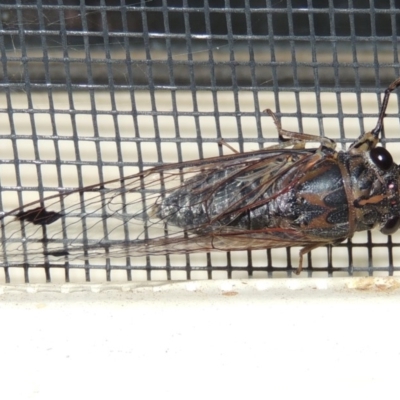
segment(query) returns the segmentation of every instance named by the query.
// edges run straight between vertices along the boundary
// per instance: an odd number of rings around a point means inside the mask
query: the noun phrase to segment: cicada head
[[[391,155],[388,150],[382,147],[374,147],[369,152],[369,157],[372,162],[380,173],[381,178],[384,182],[382,188],[385,193],[381,193],[384,197],[385,211],[382,216],[383,218],[380,230],[383,234],[390,235],[396,232],[400,227],[400,166],[395,164]]]

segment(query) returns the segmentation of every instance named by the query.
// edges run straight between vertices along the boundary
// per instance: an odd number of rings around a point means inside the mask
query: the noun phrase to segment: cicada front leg
[[[361,134],[359,138],[350,146],[349,151],[352,153],[356,153],[365,152],[375,148],[379,140],[379,135],[383,128],[383,122],[386,115],[386,111],[388,104],[391,92],[398,88],[400,85],[400,78],[398,78],[389,85],[389,87],[385,91],[377,123],[374,129],[368,132]]]
[[[321,146],[326,147],[331,149],[335,149],[336,145],[335,141],[328,138],[297,132],[288,131],[283,129],[279,120],[276,116],[269,108],[263,111],[266,112],[270,116],[271,116],[277,129],[279,137],[279,144],[275,146],[268,147],[268,149],[280,149],[288,147],[293,146],[294,149],[304,149],[306,142],[317,142],[321,144]]]

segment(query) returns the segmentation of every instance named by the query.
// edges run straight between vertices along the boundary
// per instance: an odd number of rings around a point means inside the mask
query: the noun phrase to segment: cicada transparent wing
[[[119,180],[115,180],[49,197],[3,214],[1,218],[1,248],[0,261],[3,266],[19,264],[39,265],[45,263],[57,264],[100,257],[130,257],[161,254],[260,249],[298,245],[307,246],[316,240],[290,226],[274,207],[290,207],[291,185],[303,176],[303,170],[316,156],[316,150],[283,150],[264,150],[178,164],[165,165]]]

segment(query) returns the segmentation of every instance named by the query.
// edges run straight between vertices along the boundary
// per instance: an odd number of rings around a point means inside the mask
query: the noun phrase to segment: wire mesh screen
[[[76,282],[100,280],[169,280],[291,276],[299,264],[299,247],[249,251],[233,249],[224,252],[204,251],[181,255],[174,247],[165,254],[146,252],[136,258],[126,251],[130,243],[151,229],[145,224],[132,226],[128,208],[156,188],[154,179],[146,188],[140,172],[170,163],[190,164],[190,160],[254,151],[278,142],[278,134],[271,117],[261,111],[268,108],[275,112],[285,129],[328,137],[337,141],[337,150],[344,150],[363,132],[375,127],[383,91],[399,75],[398,45],[399,1],[325,0],[280,1],[268,0],[214,0],[197,1],[179,0],[130,1],[82,0],[10,1],[0,3],[0,88],[0,208],[2,215],[14,209],[13,221],[2,220],[1,279],[6,282]],[[399,234],[386,236],[377,231],[366,231],[334,246],[323,246],[304,256],[303,276],[392,275],[400,269]],[[388,108],[382,145],[388,147],[395,161],[400,161],[399,110],[397,95],[393,94]],[[122,178],[133,175],[141,177],[134,185],[139,197],[132,200],[130,187],[123,195],[115,190],[129,182]],[[73,188],[85,188],[71,200],[58,196]],[[58,236],[50,232],[51,224],[32,223],[38,216],[55,223]],[[78,243],[82,257],[72,257],[69,246]],[[114,192],[107,192],[106,186],[96,184],[114,179]],[[91,244],[102,250],[91,256],[85,247]],[[41,214],[23,214],[27,210],[43,210]],[[110,213],[117,217],[117,223],[109,224]],[[64,218],[68,212],[72,219],[65,225]],[[234,149],[220,144],[222,139]],[[51,251],[54,241],[60,247]],[[40,246],[42,259],[36,258]]]

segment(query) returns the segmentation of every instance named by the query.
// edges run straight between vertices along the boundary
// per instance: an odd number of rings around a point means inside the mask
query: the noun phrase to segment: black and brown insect
[[[95,258],[128,257],[182,253],[263,249],[282,247],[302,246],[297,274],[301,272],[303,256],[319,246],[338,243],[353,236],[355,232],[379,227],[382,233],[390,235],[400,227],[399,168],[385,148],[377,146],[390,95],[400,84],[399,77],[386,89],[377,124],[371,131],[361,135],[346,151],[335,151],[335,142],[330,139],[283,130],[273,111],[265,110],[274,120],[279,136],[279,145],[257,151],[159,166],[134,175],[58,194],[3,213],[0,217],[0,266],[25,265],[64,265],[68,262]],[[304,145],[310,141],[319,142],[319,148],[307,149]]]

